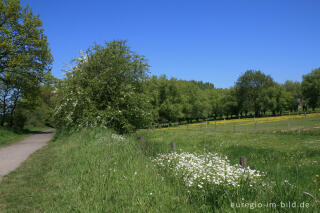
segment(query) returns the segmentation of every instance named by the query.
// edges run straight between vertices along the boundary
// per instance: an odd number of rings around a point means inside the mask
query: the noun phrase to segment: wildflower
[[[318,181],[315,179],[312,181],[315,183]]]
[[[319,178],[319,175],[317,173],[316,178]]]
[[[122,141],[126,139],[125,137],[120,135],[114,134],[113,135],[112,133],[111,138],[119,141]]]
[[[250,181],[250,186],[252,187],[256,185],[261,183],[261,178],[264,174],[256,170],[248,168],[245,170],[238,165],[231,165],[227,157],[220,157],[218,154],[208,153],[204,155],[198,155],[190,153],[183,153],[179,154],[175,153],[171,153],[169,154],[160,154],[153,160],[159,167],[171,170],[172,174],[182,179],[187,187],[192,187],[203,188],[204,184],[217,185],[221,185],[235,187],[239,187],[242,180],[246,179]]]

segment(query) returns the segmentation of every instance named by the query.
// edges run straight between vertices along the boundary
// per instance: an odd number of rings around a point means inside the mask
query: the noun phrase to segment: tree
[[[111,128],[121,133],[133,131],[137,128],[144,127],[150,123],[151,119],[151,107],[149,99],[145,94],[145,82],[148,77],[148,70],[149,66],[144,57],[137,54],[130,50],[125,41],[114,41],[110,42],[106,42],[104,46],[97,44],[87,50],[85,54],[80,58],[76,60],[76,64],[70,71],[66,73],[66,79],[60,81],[58,85],[58,96],[60,99],[54,115],[58,127],[64,127],[74,129],[89,127],[101,126]]]
[[[260,71],[248,70],[241,76],[238,79],[235,86],[236,91],[236,95],[238,99],[238,104],[241,109],[247,114],[248,111],[254,111],[254,112],[256,116],[260,115],[261,111],[260,98],[263,90],[269,87],[274,85],[274,82],[271,76],[266,75]]]
[[[280,86],[276,84],[273,86],[271,86],[262,90],[260,96],[258,97],[258,101],[260,105],[260,108],[261,110],[264,114],[265,115],[268,110],[270,111],[275,115],[277,111],[278,103],[277,101],[278,99],[280,87]]]
[[[235,95],[235,91],[234,87],[229,88],[231,89],[225,89],[224,92],[222,100],[224,114],[228,117],[230,114],[230,116],[235,115],[237,116],[239,114],[239,110],[237,100]]]
[[[289,96],[288,102],[289,100],[289,110],[292,111],[297,111],[300,103],[302,100],[302,94],[301,83],[296,81],[296,82],[291,81],[287,80],[283,85],[283,86],[287,93],[288,91],[290,98]]]
[[[41,83],[44,83],[50,74],[50,67],[53,61],[47,40],[42,27],[42,23],[38,16],[34,16],[30,8],[28,7],[22,8],[19,0],[0,0],[0,34],[1,36],[0,47],[0,112],[1,118],[0,125],[3,126],[7,120],[11,124],[17,105],[22,98],[28,97],[28,100],[33,100],[33,98],[37,96],[37,91],[40,87]]]
[[[312,72],[306,75],[303,75],[303,79],[302,84],[301,83],[303,97],[304,97],[310,107],[314,109],[313,110],[318,106],[319,106],[320,96],[320,68],[313,70]]]

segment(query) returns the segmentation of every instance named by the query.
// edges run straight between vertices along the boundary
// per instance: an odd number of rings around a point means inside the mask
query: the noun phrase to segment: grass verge
[[[134,139],[129,138],[123,139],[112,134],[112,132],[104,129],[92,129],[69,135],[57,132],[55,139],[44,148],[35,153],[19,168],[4,178],[0,185],[0,212],[195,212],[199,207],[197,203],[192,204],[187,194],[177,186],[173,185],[170,181],[160,176],[150,159],[144,155]]]
[[[35,127],[24,129],[17,129],[4,127],[0,127],[0,148],[11,144],[19,141],[26,137],[39,131],[48,129],[51,127],[44,126],[42,127]]]

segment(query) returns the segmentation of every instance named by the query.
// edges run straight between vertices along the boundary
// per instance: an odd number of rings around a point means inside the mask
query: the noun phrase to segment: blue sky
[[[151,75],[158,75],[165,74],[169,77],[188,80],[199,80],[211,82],[217,87],[224,88],[232,86],[239,76],[249,69],[258,69],[271,76],[278,82],[282,83],[286,80],[301,80],[303,74],[309,73],[313,69],[320,67],[320,1],[313,0],[292,0],[288,1],[278,0],[254,0],[248,1],[240,0],[200,1],[184,1],[120,0],[109,1],[97,0],[86,1],[80,0],[54,0],[50,1],[38,0],[21,0],[23,5],[29,4],[35,14],[39,14],[43,24],[54,58],[53,73],[57,78],[62,78],[63,74],[61,70],[65,68],[65,63],[70,63],[72,58],[79,55],[79,49],[85,50],[95,42],[100,44],[115,39],[126,39],[133,50],[139,54],[145,55],[149,60]]]

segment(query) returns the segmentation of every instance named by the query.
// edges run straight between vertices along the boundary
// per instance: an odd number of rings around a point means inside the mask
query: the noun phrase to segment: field
[[[255,208],[259,211],[309,212],[316,211],[320,208],[311,196],[307,195],[303,192],[311,193],[316,199],[320,199],[320,186],[317,178],[320,173],[319,163],[320,159],[320,114],[309,114],[307,115],[301,115],[263,118],[240,120],[242,119],[194,124],[170,128],[149,130],[142,130],[136,134],[150,144],[145,147],[145,152],[150,156],[155,157],[160,151],[161,153],[170,152],[171,147],[170,143],[175,141],[175,148],[178,153],[196,153],[199,155],[207,153],[219,153],[226,156],[230,159],[231,164],[238,164],[241,156],[247,157],[247,163],[251,168],[264,172],[268,183],[273,183],[272,189],[268,190],[265,189],[249,192],[245,189],[234,192],[231,201],[227,199],[218,205],[213,203],[211,198],[205,198],[201,201],[210,208],[233,212],[234,209],[230,209],[230,203],[246,203],[250,204],[255,202],[264,204],[273,203],[279,204],[293,202],[299,203],[308,202],[310,208],[281,208],[281,206],[276,208]],[[235,210],[246,212],[249,208],[243,207]]]
[[[319,183],[320,141],[320,114],[310,114],[306,116],[289,116],[213,122],[160,129],[140,130],[136,133],[128,136],[120,136],[109,130],[97,128],[70,134],[59,131],[47,147],[34,153],[21,167],[4,178],[0,185],[0,212],[319,212],[320,187]],[[215,184],[210,182],[218,173],[212,173],[210,178],[202,180],[203,170],[209,178],[209,170],[219,163],[230,173],[226,172],[223,180]],[[251,172],[247,179],[237,179],[242,168],[238,165],[240,156],[245,156],[249,167],[243,174]],[[182,161],[195,171],[191,176],[185,171],[176,170]],[[176,153],[172,153],[171,142],[175,142]],[[195,184],[184,183],[191,178]]]

